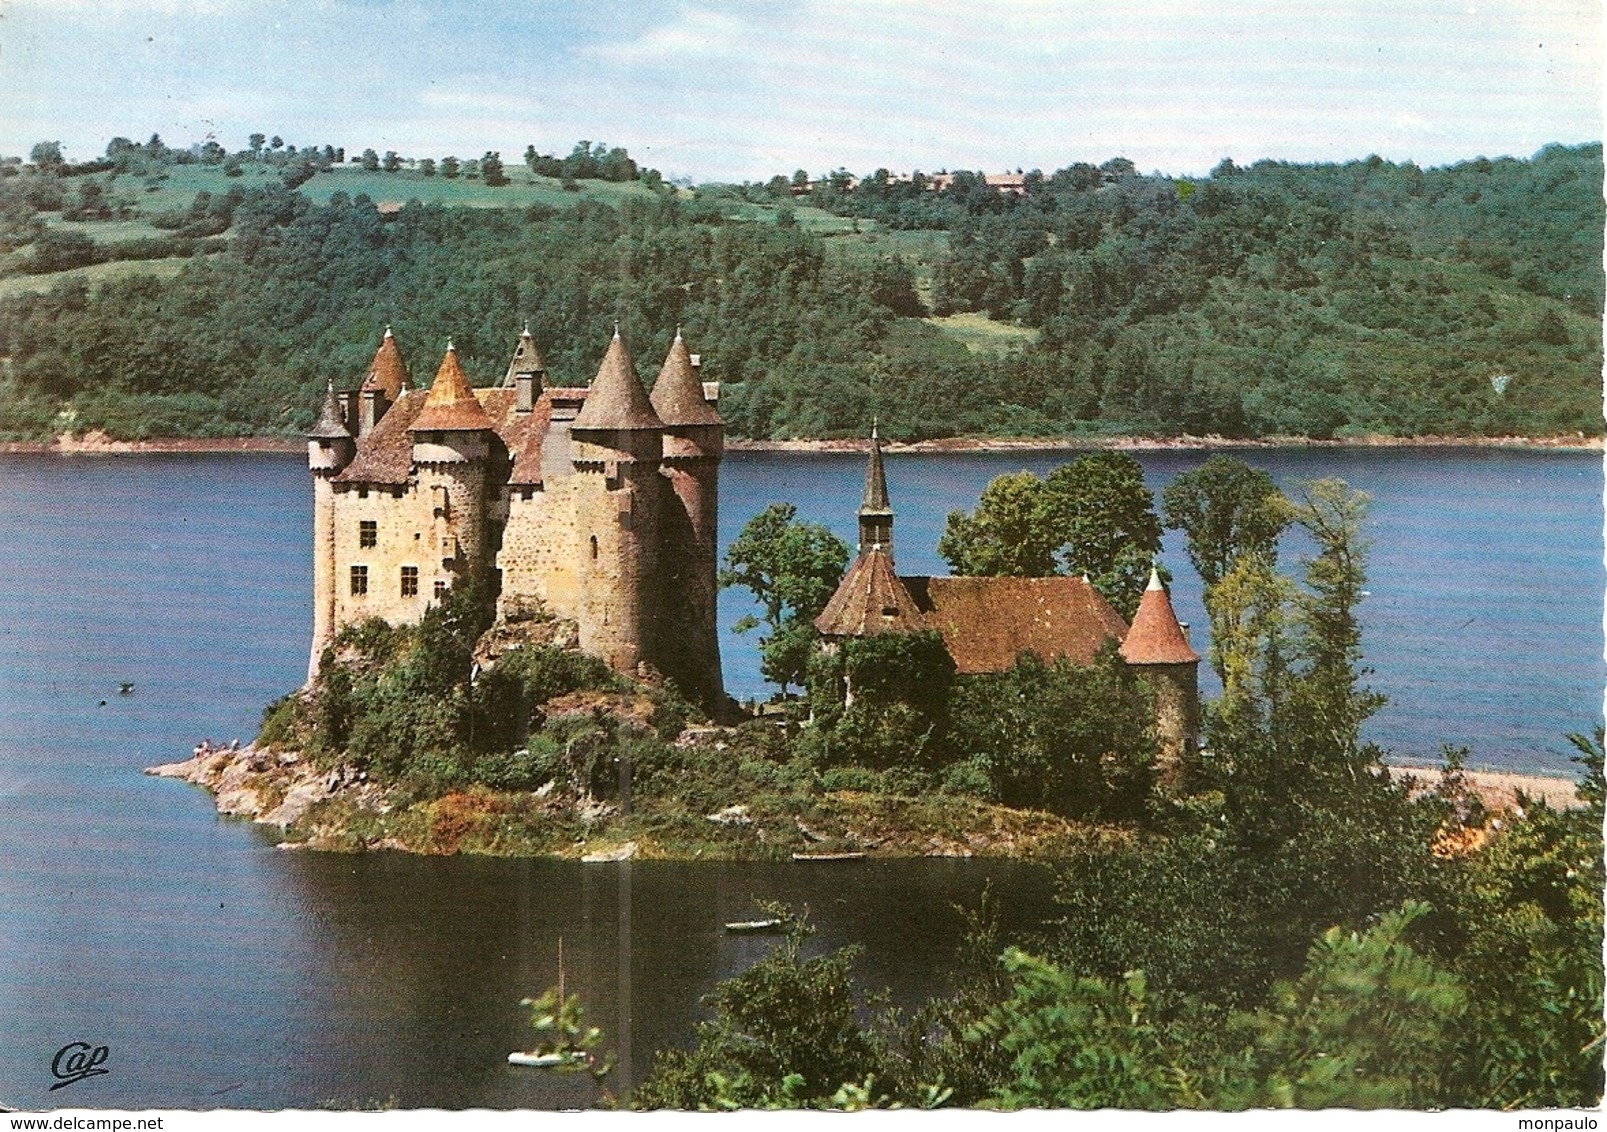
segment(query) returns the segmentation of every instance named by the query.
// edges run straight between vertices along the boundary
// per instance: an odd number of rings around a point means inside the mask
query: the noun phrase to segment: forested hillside
[[[887,433],[902,439],[961,434],[1467,435],[1601,433],[1601,146],[1549,147],[1531,160],[1481,160],[1429,171],[1374,159],[1342,165],[1224,164],[1198,181],[1140,175],[1122,160],[1028,175],[1024,197],[998,193],[976,175],[956,174],[942,191],[887,176],[827,178],[797,196],[793,182],[677,189],[618,150],[583,142],[563,161],[527,151],[525,166],[365,155],[347,164],[332,147],[170,150],[155,139],[143,147],[119,139],[103,159],[73,166],[50,144],[0,164],[0,437],[24,439],[100,427],[117,437],[297,432],[309,424],[325,380],[354,385],[387,322],[393,325],[418,379],[430,374],[449,335],[476,381],[493,380],[527,320],[559,382],[587,381],[617,319],[648,366],[680,324],[724,389],[721,405],[734,434],[761,437],[856,435],[878,414]]]

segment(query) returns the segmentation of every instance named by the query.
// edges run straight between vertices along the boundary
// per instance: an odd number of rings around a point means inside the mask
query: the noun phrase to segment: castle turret
[[[650,405],[664,425],[661,471],[672,491],[661,526],[660,591],[664,610],[653,651],[654,663],[692,699],[714,714],[720,710],[724,697],[716,629],[718,469],[723,453],[723,420],[709,400],[679,328],[652,389]]]
[[[466,567],[480,572],[486,565],[486,517],[488,502],[488,472],[494,458],[493,445],[498,443],[492,422],[478,402],[462,370],[451,342],[420,410],[408,430],[412,440],[412,461],[417,469],[418,491],[431,501],[433,547],[438,550],[441,569],[461,578]]]
[[[403,358],[388,324],[382,341],[357,394],[358,403],[355,407],[355,421],[348,415],[357,436],[366,436],[408,387],[408,376]]]
[[[651,659],[652,649],[642,647],[654,639],[657,626],[650,612],[657,575],[662,493],[659,470],[663,452],[663,425],[635,372],[628,348],[617,329],[581,409],[570,428],[574,471],[590,481],[577,514],[584,593],[578,618],[581,648],[603,658],[618,671],[634,674],[642,661]]]
[[[1199,659],[1177,618],[1157,570],[1152,568],[1151,577],[1120,650],[1121,656],[1153,690],[1155,705],[1159,763],[1163,778],[1174,783],[1186,773],[1197,752],[1200,720],[1197,680]]]
[[[314,488],[313,585],[314,622],[308,673],[309,683],[316,677],[322,653],[332,640],[335,629],[335,523],[332,479],[350,463],[355,454],[355,441],[347,427],[331,379],[318,419],[308,435],[308,462]]]

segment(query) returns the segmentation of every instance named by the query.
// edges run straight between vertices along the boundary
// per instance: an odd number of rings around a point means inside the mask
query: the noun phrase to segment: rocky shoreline
[[[1151,437],[1137,436],[1087,437],[950,437],[907,443],[885,442],[886,451],[930,454],[986,452],[1071,452],[1098,449],[1131,451],[1296,449],[1301,448],[1489,448],[1527,450],[1604,451],[1606,438],[1578,433],[1548,437],[1364,436],[1327,439],[1288,437],[1239,439],[1210,436]],[[169,438],[134,441],[114,440],[102,432],[94,431],[81,435],[65,434],[48,441],[0,441],[0,454],[119,455],[265,453],[301,453],[305,446],[300,437],[266,436],[222,438]],[[864,453],[868,442],[860,438],[769,440],[729,438],[724,445],[731,452]]]
[[[201,743],[189,759],[147,768],[145,774],[187,782],[210,791],[219,814],[243,817],[278,832],[278,848],[336,851],[395,851],[419,853],[492,852],[502,855],[558,857],[589,862],[619,861],[639,856],[692,859],[708,856],[757,857],[782,856],[799,849],[850,848],[875,857],[1050,857],[1055,845],[1101,835],[1054,817],[977,804],[964,830],[901,829],[895,814],[878,804],[882,826],[873,830],[846,808],[844,830],[824,833],[793,821],[791,829],[766,831],[750,817],[746,806],[734,805],[706,817],[720,835],[743,835],[711,853],[707,845],[690,852],[647,842],[609,824],[618,815],[610,804],[552,798],[546,788],[517,798],[474,789],[450,793],[431,802],[401,805],[384,789],[350,766],[322,770],[296,753]],[[1464,781],[1491,814],[1519,811],[1523,798],[1542,800],[1554,809],[1580,806],[1574,781],[1563,777],[1464,769]],[[550,814],[563,813],[597,825],[597,837],[533,843],[473,841],[460,835],[443,841],[440,828],[499,822],[506,826],[519,807]],[[1413,777],[1422,789],[1432,789],[1440,779],[1436,768],[1391,767],[1394,777]],[[788,845],[777,834],[802,840]]]

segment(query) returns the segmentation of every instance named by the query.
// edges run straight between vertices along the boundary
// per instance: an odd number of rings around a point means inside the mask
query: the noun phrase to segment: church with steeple
[[[450,342],[428,388],[412,388],[399,345],[388,328],[359,387],[338,392],[332,382],[307,444],[314,494],[314,624],[308,680],[341,627],[375,616],[393,624],[415,623],[453,587],[473,577],[496,593],[498,618],[509,623],[548,615],[575,622],[579,646],[629,677],[664,676],[712,715],[722,710],[724,697],[715,620],[718,478],[724,440],[715,384],[702,382],[699,363],[677,331],[650,394],[638,377],[626,342],[616,331],[588,388],[551,386],[538,347],[526,327],[500,384],[473,389]]]
[[[835,592],[814,624],[828,650],[848,639],[891,633],[938,632],[959,676],[1003,672],[1025,651],[1047,661],[1066,659],[1081,666],[1091,664],[1102,647],[1117,642],[1121,657],[1154,694],[1155,733],[1162,775],[1170,775],[1196,756],[1200,723],[1197,678],[1199,656],[1191,647],[1157,572],[1153,572],[1130,627],[1086,577],[933,577],[897,574],[893,557],[893,520],[881,443],[873,427],[862,503],[858,513],[859,550]],[[843,695],[851,700],[853,687],[843,687]]]

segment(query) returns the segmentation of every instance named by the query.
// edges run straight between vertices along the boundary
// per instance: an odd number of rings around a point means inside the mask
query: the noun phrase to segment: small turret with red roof
[[[1198,665],[1200,658],[1189,642],[1183,626],[1179,621],[1157,570],[1152,567],[1151,577],[1119,653],[1151,689],[1155,697],[1156,737],[1162,778],[1174,783],[1185,776],[1198,748],[1200,717],[1198,690]]]

